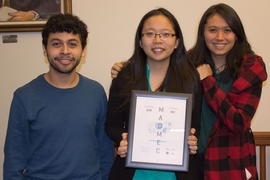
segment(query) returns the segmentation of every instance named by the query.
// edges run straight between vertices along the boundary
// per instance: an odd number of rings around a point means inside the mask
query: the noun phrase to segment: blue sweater
[[[107,179],[113,160],[113,143],[107,136],[104,130],[104,123],[106,118],[107,104],[106,95],[102,86],[98,83],[79,74],[80,79],[77,87],[66,89],[61,89],[51,86],[41,75],[29,83],[15,91],[11,106],[5,145],[4,150],[5,155],[4,166],[4,180],[30,179],[33,180],[92,180]]]

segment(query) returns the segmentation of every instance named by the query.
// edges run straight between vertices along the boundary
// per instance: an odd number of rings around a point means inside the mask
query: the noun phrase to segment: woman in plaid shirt
[[[197,38],[197,42],[190,52],[200,76],[204,91],[201,120],[201,128],[198,147],[198,156],[204,155],[204,172],[200,171],[205,180],[215,180],[219,179],[230,180],[241,180],[246,179],[253,180],[258,179],[256,167],[256,158],[254,138],[251,129],[251,121],[255,113],[259,103],[261,95],[263,81],[267,80],[267,75],[264,62],[261,57],[255,54],[247,40],[243,26],[240,19],[234,9],[227,5],[221,3],[210,7],[203,15],[199,24]]]

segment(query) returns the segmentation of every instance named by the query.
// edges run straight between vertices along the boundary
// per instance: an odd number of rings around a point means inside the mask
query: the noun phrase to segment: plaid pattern
[[[250,180],[254,180],[258,179],[256,167],[256,159],[255,144],[253,134],[250,128],[252,119],[258,106],[260,100],[262,88],[262,82],[267,79],[267,75],[264,62],[260,56],[252,55],[245,55],[243,60],[240,77],[234,81],[227,94],[226,94],[220,89],[215,81],[214,77],[210,76],[206,78],[202,81],[205,94],[204,94],[207,104],[211,107],[217,118],[209,136],[205,156],[205,171],[204,176],[205,180],[242,180],[247,179],[245,171],[245,167],[250,172],[251,176]]]

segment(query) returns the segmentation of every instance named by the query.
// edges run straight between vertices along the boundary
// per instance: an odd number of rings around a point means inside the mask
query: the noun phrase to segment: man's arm
[[[10,114],[9,119],[7,133],[5,142],[4,153],[4,159],[3,174],[5,180],[14,179],[22,179],[23,173],[24,172],[27,161],[29,142],[29,127],[26,119],[26,112],[24,107],[19,98],[15,95],[14,95],[10,110]]]
[[[101,110],[99,118],[97,122],[96,134],[97,138],[97,142],[99,142],[99,147],[100,165],[100,169],[102,174],[102,178],[103,180],[107,180],[109,175],[110,170],[114,160],[114,147],[113,142],[107,135],[105,131],[105,127],[104,125],[106,120],[107,110],[107,99],[104,91],[104,94],[103,99],[99,100],[101,101],[101,105],[100,110]]]

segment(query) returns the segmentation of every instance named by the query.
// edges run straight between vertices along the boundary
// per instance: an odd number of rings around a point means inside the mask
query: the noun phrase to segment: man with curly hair
[[[11,106],[7,132],[4,150],[5,155],[4,166],[4,180],[14,179],[63,180],[106,180],[114,158],[113,147],[113,143],[107,136],[104,129],[104,123],[106,119],[107,105],[107,100],[105,92],[102,86],[97,82],[87,78],[76,72],[76,68],[85,54],[86,48],[86,42],[88,35],[87,26],[78,17],[68,14],[60,14],[50,18],[47,22],[42,32],[42,41],[44,54],[47,58],[50,65],[47,73],[42,74],[27,84],[17,89],[14,94]]]

